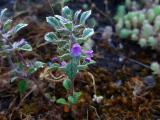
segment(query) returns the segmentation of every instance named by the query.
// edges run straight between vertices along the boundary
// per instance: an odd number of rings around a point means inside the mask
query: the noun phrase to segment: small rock
[[[146,76],[144,79],[144,83],[148,88],[152,88],[155,87],[156,83],[156,82],[155,78],[151,75],[150,76]]]

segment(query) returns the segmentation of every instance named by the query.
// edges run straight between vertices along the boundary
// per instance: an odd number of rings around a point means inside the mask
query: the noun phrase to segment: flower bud
[[[81,54],[81,46],[77,43],[76,43],[72,45],[71,52],[72,57],[79,57]]]

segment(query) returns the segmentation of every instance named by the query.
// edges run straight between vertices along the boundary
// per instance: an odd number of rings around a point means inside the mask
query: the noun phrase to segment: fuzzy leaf
[[[4,23],[3,28],[3,30],[6,32],[7,31],[11,28],[12,22],[12,21],[13,20],[9,19]]]
[[[56,33],[50,32],[46,34],[45,35],[44,39],[48,42],[54,42],[58,39],[56,35],[54,34]]]
[[[28,25],[29,24],[20,23],[14,27],[14,33],[16,33]]]
[[[62,15],[66,18],[71,20],[73,15],[73,11],[67,6],[65,6],[62,10]]]
[[[21,47],[17,49],[27,51],[32,51],[32,46],[30,44],[26,44]]]
[[[61,66],[57,63],[53,63],[49,68],[49,70],[56,70]]]
[[[76,11],[76,13],[74,15],[74,21],[77,21],[79,16],[81,12],[81,10],[80,10]]]
[[[45,65],[46,64],[40,61],[36,61],[34,65],[36,68],[43,68]]]
[[[85,28],[83,32],[83,35],[82,35],[85,39],[90,37],[94,34],[94,30],[91,28]]]
[[[27,72],[30,74],[32,74],[37,71],[37,68],[33,67],[30,67]]]
[[[56,18],[59,19],[61,24],[65,24],[70,21],[65,18],[59,15],[55,15]]]
[[[7,8],[6,8],[2,10],[0,14],[0,19],[2,20],[5,14],[6,14]]]
[[[46,20],[48,24],[57,30],[58,29],[60,29],[61,25],[59,21],[58,22],[57,18],[50,16],[45,18],[47,19]]]
[[[80,20],[80,24],[83,24],[84,25],[86,21],[90,16],[91,14],[91,10],[84,12],[81,14]]]

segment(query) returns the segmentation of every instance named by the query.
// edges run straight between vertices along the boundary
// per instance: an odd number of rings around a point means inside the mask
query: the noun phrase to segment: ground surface
[[[102,38],[102,32],[107,25],[115,26],[112,18],[115,13],[116,6],[121,3],[114,0],[109,2],[109,6],[110,14],[105,13],[105,5],[97,0],[92,1],[88,0],[76,0],[68,4],[71,8],[75,9],[82,8],[84,3],[87,3],[90,8],[94,3],[97,7],[93,9],[92,17],[96,18],[98,25],[95,29],[98,31],[93,37],[93,39],[96,43],[93,48],[95,52],[94,59],[98,62],[94,65],[90,66],[88,70],[81,72],[77,77],[75,84],[75,89],[83,92],[78,104],[69,110],[65,107],[54,103],[54,98],[52,101],[46,97],[46,93],[58,97],[65,95],[65,91],[61,84],[62,83],[55,83],[39,79],[40,74],[44,73],[44,69],[40,70],[29,83],[30,86],[25,94],[21,95],[17,90],[17,81],[13,83],[10,83],[10,75],[6,74],[8,70],[7,61],[1,66],[0,77],[0,120],[66,120],[130,120],[158,120],[160,117],[160,77],[156,77],[152,76],[151,71],[144,65],[150,65],[151,61],[158,60],[160,61],[160,55],[158,52],[148,49],[143,49],[134,43],[121,40],[113,35],[113,40],[111,43]],[[26,38],[31,44],[36,51],[33,53],[23,55],[25,59],[39,59],[46,62],[56,55],[56,47],[51,45],[43,46],[44,38],[45,33],[53,30],[44,22],[46,16],[51,14],[51,9],[48,3],[38,4],[35,3],[30,6],[33,9],[27,10],[28,6],[23,1],[23,4],[26,8],[22,14],[18,15],[14,18],[16,23],[22,20],[22,19],[29,23],[29,26],[20,32],[14,39],[15,40],[22,38]],[[94,87],[96,87],[97,95],[102,95],[104,98],[100,104],[93,102],[92,98],[94,94]],[[2,8],[10,6],[11,7],[14,3],[4,2],[0,2],[0,7]],[[93,86],[92,77],[87,73],[90,72],[94,77],[96,86]],[[15,15],[11,8],[11,14]],[[122,48],[118,46],[124,46]]]

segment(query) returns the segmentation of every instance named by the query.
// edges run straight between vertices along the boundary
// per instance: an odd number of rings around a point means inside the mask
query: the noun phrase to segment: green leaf
[[[3,28],[3,29],[5,32],[9,30],[10,28],[11,30],[12,21],[13,20],[9,19],[4,23]]]
[[[84,12],[81,14],[80,20],[80,24],[83,24],[84,25],[86,21],[90,16],[91,14],[91,10]]]
[[[50,32],[46,34],[45,35],[44,39],[48,42],[54,42],[58,39],[56,35],[54,34],[56,33]]]
[[[147,41],[147,45],[153,47],[154,48],[157,44],[157,39],[151,36],[150,36]]]
[[[90,37],[94,34],[94,30],[91,28],[85,28],[83,32],[82,38],[83,37],[86,39]]]
[[[70,54],[69,53],[65,53],[67,54],[64,54],[60,56],[58,56],[60,60],[64,61],[70,58]]]
[[[57,63],[53,63],[50,67],[49,65],[49,70],[56,70],[61,66]]]
[[[56,29],[54,30],[60,29],[61,25],[59,21],[58,22],[57,18],[50,16],[45,18],[47,19],[46,20],[48,24],[54,28]]]
[[[30,44],[26,44],[21,47],[17,49],[27,51],[32,51],[32,46]]]
[[[64,26],[67,30],[72,31],[73,29],[73,23],[72,22],[68,22],[64,24]]]
[[[81,93],[82,92],[74,92],[74,94],[73,94],[77,100],[78,102],[79,97],[80,99]]]
[[[81,95],[81,92],[75,92],[74,91],[73,96],[68,96],[68,101],[72,104],[77,104],[78,101]]]
[[[64,0],[64,3],[70,2],[72,0]]]
[[[20,80],[18,84],[18,90],[20,93],[24,93],[27,89],[28,88],[27,83],[27,81],[25,80]]]
[[[160,5],[159,5],[157,6],[156,6],[153,8],[154,12],[157,16],[160,15]]]
[[[74,17],[74,21],[77,21],[79,16],[81,12],[81,10],[79,10],[75,12]]]
[[[90,20],[89,18],[88,25],[88,26],[93,28],[98,25],[98,23],[95,18],[91,18]]]
[[[58,39],[57,44],[59,47],[63,47],[67,42],[67,40],[59,40]]]
[[[27,72],[30,74],[32,74],[37,71],[37,68],[33,67],[30,67]]]
[[[10,81],[12,84],[15,80],[16,82],[16,79],[19,77],[16,76],[14,77],[12,77]]]
[[[67,6],[65,6],[62,10],[62,16],[64,16],[66,18],[71,20],[73,16],[73,11]]]
[[[68,101],[72,104],[76,104],[78,102],[75,96],[68,96]]]
[[[56,103],[64,105],[68,105],[67,101],[63,98],[60,98],[56,100]]]
[[[89,66],[86,65],[78,65],[78,70],[84,70]]]
[[[119,34],[120,38],[125,39],[130,36],[132,32],[130,30],[126,29],[122,29]]]
[[[40,61],[36,61],[34,65],[37,69],[42,68],[45,66],[45,63],[44,63]]]
[[[65,24],[70,21],[65,18],[59,15],[55,15],[56,18],[60,20],[60,23],[64,25]]]
[[[72,81],[69,79],[67,79],[63,81],[63,85],[66,90],[70,89],[72,86]]]
[[[6,8],[2,10],[0,14],[0,19],[2,20],[5,14],[6,14],[7,8]]]
[[[36,61],[33,66],[32,66],[28,69],[28,73],[31,74],[32,74],[38,70],[39,68],[43,68],[45,65],[46,64],[40,61]]]
[[[20,23],[14,27],[14,33],[16,33],[28,25],[29,24]]]
[[[124,5],[119,5],[118,8],[116,15],[115,20],[117,20],[121,18],[123,18],[123,16],[124,16],[126,12],[125,7]]]

